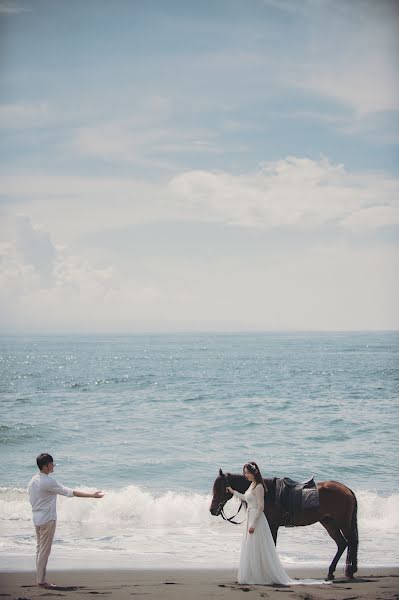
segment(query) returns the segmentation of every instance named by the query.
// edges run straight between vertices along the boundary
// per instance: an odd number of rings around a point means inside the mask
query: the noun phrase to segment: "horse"
[[[265,504],[264,511],[276,546],[279,526],[305,526],[320,522],[337,545],[337,551],[330,565],[326,579],[333,580],[336,567],[338,562],[347,547],[346,563],[344,572],[346,577],[352,580],[357,569],[357,557],[359,541],[357,523],[357,500],[353,491],[344,484],[334,481],[324,481],[316,484],[319,495],[319,507],[296,512],[287,519],[288,514],[275,503],[275,478],[269,479],[265,477]],[[213,485],[213,496],[209,510],[213,516],[223,515],[223,509],[226,503],[232,498],[232,494],[227,491],[228,486],[239,492],[245,493],[251,483],[242,475],[225,473],[220,469],[219,474]]]

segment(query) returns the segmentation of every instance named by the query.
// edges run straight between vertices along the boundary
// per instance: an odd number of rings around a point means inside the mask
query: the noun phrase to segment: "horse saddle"
[[[319,507],[319,496],[317,486],[313,477],[303,482],[297,482],[287,477],[275,479],[275,504],[283,511],[287,513],[287,526],[294,514],[303,510],[313,509]]]

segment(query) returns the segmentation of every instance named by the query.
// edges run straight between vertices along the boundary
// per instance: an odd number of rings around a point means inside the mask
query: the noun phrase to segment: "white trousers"
[[[35,527],[36,531],[37,544],[36,549],[36,558],[37,580],[38,584],[46,581],[46,569],[56,528],[56,520],[51,520],[46,523]]]

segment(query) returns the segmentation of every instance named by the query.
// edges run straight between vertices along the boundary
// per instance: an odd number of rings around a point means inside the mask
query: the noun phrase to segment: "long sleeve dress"
[[[284,585],[313,584],[323,584],[328,582],[315,580],[301,580],[291,579],[285,571],[279,559],[267,519],[264,514],[264,488],[260,484],[254,487],[252,483],[244,495],[234,490],[234,495],[247,503],[247,514],[241,549],[238,579],[239,584]],[[251,535],[247,529],[254,527],[254,531]]]

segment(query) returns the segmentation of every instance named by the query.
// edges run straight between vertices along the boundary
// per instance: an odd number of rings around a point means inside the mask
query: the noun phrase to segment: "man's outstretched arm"
[[[93,493],[78,491],[80,490],[73,490],[73,496],[83,498],[101,498],[105,495],[101,491],[97,491]]]

